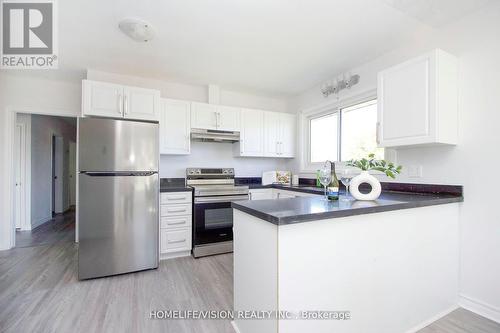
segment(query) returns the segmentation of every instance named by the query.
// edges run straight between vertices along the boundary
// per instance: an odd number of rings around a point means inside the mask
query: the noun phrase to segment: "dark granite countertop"
[[[161,178],[160,181],[160,192],[178,192],[193,191],[193,188],[186,185],[185,180],[184,178]]]
[[[436,205],[459,202],[463,202],[463,197],[461,194],[439,193],[424,193],[394,192],[388,191],[383,193],[377,201],[358,201],[354,200],[346,201],[342,200],[330,202],[324,201],[323,197],[302,197],[285,199],[273,200],[238,201],[232,203],[232,207],[276,225],[282,225],[334,218],[390,211]],[[282,185],[272,185],[283,189]]]

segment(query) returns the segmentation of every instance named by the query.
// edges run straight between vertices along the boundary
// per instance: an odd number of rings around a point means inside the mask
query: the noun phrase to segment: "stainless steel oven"
[[[232,252],[232,245],[233,235],[232,231],[233,221],[233,214],[230,202],[244,200],[248,200],[248,186],[235,186],[234,181],[234,169],[207,169],[191,168],[187,170],[187,184],[194,187],[194,202],[193,257],[199,257],[223,253]]]

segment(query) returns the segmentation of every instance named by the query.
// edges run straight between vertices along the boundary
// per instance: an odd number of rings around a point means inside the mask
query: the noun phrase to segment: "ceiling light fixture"
[[[337,78],[335,82],[331,80],[321,86],[321,92],[325,98],[332,94],[336,94],[338,95],[341,90],[346,89],[350,89],[354,85],[358,83],[360,79],[360,76],[356,74],[354,75],[349,74],[347,78],[344,74],[342,80]]]
[[[155,31],[151,24],[141,19],[133,18],[125,18],[120,21],[118,26],[122,32],[132,39],[139,42],[147,42],[151,40],[155,35]]]

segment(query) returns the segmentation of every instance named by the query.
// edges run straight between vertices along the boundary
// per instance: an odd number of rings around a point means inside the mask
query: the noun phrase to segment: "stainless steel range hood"
[[[193,141],[212,142],[225,142],[232,143],[240,141],[240,132],[226,131],[213,130],[201,129],[191,129],[191,138]]]

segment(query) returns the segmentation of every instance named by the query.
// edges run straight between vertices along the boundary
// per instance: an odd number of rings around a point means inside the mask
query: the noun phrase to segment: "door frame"
[[[5,117],[4,126],[4,154],[3,163],[4,177],[6,184],[3,188],[4,208],[0,216],[0,231],[5,231],[0,233],[4,235],[0,237],[0,250],[6,250],[15,247],[15,220],[14,213],[15,209],[14,205],[15,183],[13,174],[15,169],[14,160],[15,128],[18,113],[53,116],[72,117],[81,117],[81,110],[56,109],[58,108],[51,109],[37,108],[38,107],[7,106],[3,116]],[[75,235],[77,242],[78,231]],[[77,136],[77,148],[78,146],[78,134]],[[77,192],[78,190],[78,181],[77,183]],[[76,212],[76,221],[78,215]],[[75,224],[78,225],[78,220]],[[78,210],[78,203],[76,209]]]
[[[21,126],[22,130],[21,135],[21,139],[24,144],[22,148],[24,151],[24,159],[20,162],[24,162],[24,173],[21,177],[22,190],[21,195],[24,198],[21,202],[21,208],[24,212],[24,220],[22,220],[20,230],[24,231],[31,230],[31,119],[30,115],[22,114],[27,117],[18,122],[17,115],[16,116],[16,126]],[[15,150],[13,150],[13,155],[15,159]],[[15,172],[11,175],[15,178]],[[16,205],[14,196],[14,206]],[[14,137],[14,146],[16,143]],[[14,219],[16,218],[14,210]],[[18,147],[14,147],[14,149],[18,149]],[[13,135],[16,135],[15,131]],[[14,159],[14,165],[16,162]]]
[[[63,200],[64,188],[64,138],[51,131],[51,177],[50,181],[51,185],[51,191],[50,210],[52,214],[52,217],[54,217],[53,213],[54,214],[64,213],[64,202],[60,202],[61,208],[60,212],[56,211],[56,207],[57,203],[55,201],[57,191],[61,191],[60,195]],[[54,154],[57,147],[57,142],[59,139],[61,142],[61,149],[62,169],[58,175],[55,175],[55,171],[56,167],[54,163],[56,157]],[[60,187],[56,189],[54,176],[57,176],[62,183]]]

